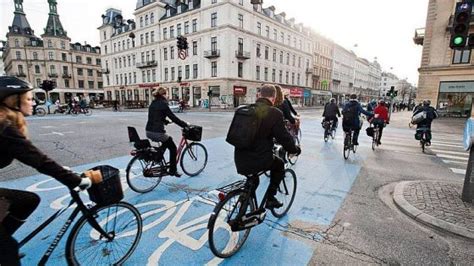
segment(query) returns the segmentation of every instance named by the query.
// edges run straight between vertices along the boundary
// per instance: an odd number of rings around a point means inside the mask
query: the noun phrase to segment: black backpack
[[[343,123],[347,124],[352,123],[354,123],[355,119],[358,114],[357,115],[358,109],[358,104],[353,104],[346,109],[348,110],[343,111]]]
[[[251,104],[240,107],[236,110],[232,121],[227,134],[226,141],[232,145],[236,148],[243,149],[250,148],[254,143],[258,131],[260,126],[260,120],[257,115],[257,109],[255,104]]]

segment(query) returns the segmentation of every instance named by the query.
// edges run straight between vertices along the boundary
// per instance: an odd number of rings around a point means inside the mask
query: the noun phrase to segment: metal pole
[[[474,160],[474,150],[472,147],[472,141],[473,141],[472,137],[473,132],[472,132],[474,125],[474,101],[471,106],[471,118],[467,120],[464,133],[464,140],[465,148],[469,147],[470,153],[467,167],[465,177],[462,194],[462,200],[465,202],[474,203],[474,174],[473,170]]]

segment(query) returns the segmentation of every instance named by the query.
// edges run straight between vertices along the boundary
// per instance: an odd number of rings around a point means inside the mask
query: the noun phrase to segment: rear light
[[[137,151],[136,150],[132,150],[130,153],[131,156],[135,156],[137,153]]]
[[[218,197],[221,202],[222,201],[225,199],[225,193],[221,192],[218,194]]]

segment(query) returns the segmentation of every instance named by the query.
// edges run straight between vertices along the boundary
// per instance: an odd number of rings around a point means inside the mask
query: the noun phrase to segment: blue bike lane
[[[313,254],[313,247],[287,231],[290,225],[300,222],[324,227],[330,225],[334,217],[344,200],[361,168],[367,149],[363,149],[345,161],[342,155],[342,134],[339,129],[336,139],[325,143],[322,137],[322,128],[317,120],[303,120],[302,154],[293,169],[297,175],[297,189],[295,201],[287,216],[278,220],[269,213],[265,222],[253,228],[248,239],[239,252],[232,257],[224,260],[215,257],[210,250],[207,240],[207,221],[217,199],[211,195],[213,190],[243,178],[236,173],[233,161],[233,148],[225,142],[224,138],[206,139],[202,142],[208,150],[209,160],[205,170],[197,177],[165,177],[160,185],[151,192],[144,194],[136,193],[129,188],[125,179],[125,169],[131,157],[125,156],[95,163],[73,167],[74,171],[81,172],[97,165],[107,164],[120,169],[125,196],[124,200],[136,206],[143,218],[143,235],[137,248],[125,265],[170,265],[237,264],[303,265],[308,263]],[[43,175],[37,175],[6,182],[0,182],[0,187],[24,189],[38,193],[43,201],[27,222],[15,235],[16,239],[21,239],[58,209],[66,205],[70,198],[67,190],[56,181]],[[67,218],[69,213],[65,213],[21,249],[27,256],[21,260],[24,265],[36,264],[44,253]],[[64,248],[67,237],[67,233],[49,260],[49,265],[65,265]],[[267,178],[261,177],[262,181],[259,187],[260,196],[265,189],[268,183]],[[88,200],[87,195],[83,193],[84,200]]]

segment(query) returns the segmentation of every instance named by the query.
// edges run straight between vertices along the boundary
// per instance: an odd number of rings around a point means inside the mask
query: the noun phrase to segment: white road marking
[[[43,136],[46,135],[55,135],[64,136],[64,134],[71,134],[75,133],[73,131],[63,132],[56,132],[54,131],[50,133],[41,134],[39,134]]]
[[[434,152],[444,154],[442,153],[447,154],[460,155],[464,155],[468,156],[468,153],[466,152],[449,151],[446,150],[434,149],[430,149]]]
[[[436,154],[437,157],[450,159],[454,159],[468,161],[468,158],[457,156],[448,155],[440,154]]]
[[[466,174],[466,170],[465,169],[451,168],[450,168],[454,173],[459,174],[465,175]]]
[[[444,160],[442,159],[443,162],[447,164],[451,164],[449,163],[455,164],[459,164],[466,165],[468,164],[464,161],[465,162],[458,161],[448,160]]]

